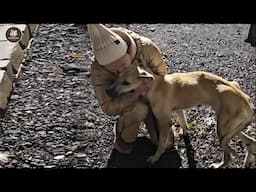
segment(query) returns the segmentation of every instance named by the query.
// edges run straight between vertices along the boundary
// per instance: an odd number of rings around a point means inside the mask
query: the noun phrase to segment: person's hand
[[[137,102],[140,95],[139,96],[138,92],[130,92],[126,94],[126,103],[125,101],[126,105],[125,112],[129,112],[133,110],[133,109],[136,105]]]
[[[142,95],[142,96],[146,95],[148,91],[152,88],[153,84],[153,80],[148,78],[146,79],[143,80],[143,81],[135,91],[135,94],[138,95]]]

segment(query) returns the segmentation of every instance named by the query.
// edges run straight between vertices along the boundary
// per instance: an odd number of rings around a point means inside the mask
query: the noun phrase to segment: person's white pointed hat
[[[113,32],[108,28],[101,24],[88,24],[87,26],[89,34],[92,44],[94,54],[96,59],[100,65],[106,65],[111,63],[117,60],[123,56],[124,56],[127,51],[127,44],[120,36]]]

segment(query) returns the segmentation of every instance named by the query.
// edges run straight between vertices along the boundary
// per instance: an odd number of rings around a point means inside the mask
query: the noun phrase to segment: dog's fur
[[[232,161],[232,156],[237,156],[236,151],[232,149],[229,145],[230,140],[236,135],[244,141],[247,145],[247,150],[244,164],[245,168],[249,166],[254,152],[256,149],[256,140],[250,137],[242,131],[252,122],[253,116],[253,105],[250,99],[250,97],[241,90],[238,83],[234,81],[228,81],[212,73],[202,71],[168,74],[163,77],[152,74],[139,67],[131,66],[121,74],[118,80],[112,85],[111,90],[113,96],[119,96],[123,94],[134,90],[146,79],[151,78],[153,83],[151,88],[145,96],[148,100],[158,121],[159,135],[158,147],[156,153],[147,159],[152,163],[156,162],[165,151],[166,149],[166,144],[169,136],[174,137],[169,125],[170,115],[173,112],[182,111],[181,109],[190,108],[199,105],[209,105],[215,110],[217,118],[217,134],[224,152],[224,157],[221,162],[212,164],[211,167],[217,168],[226,166]]]

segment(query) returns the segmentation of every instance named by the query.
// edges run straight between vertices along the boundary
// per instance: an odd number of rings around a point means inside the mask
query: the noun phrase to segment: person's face
[[[104,66],[104,67],[110,71],[115,73],[119,73],[121,72],[128,67],[131,63],[131,58],[129,54],[126,54],[119,59],[109,64]]]

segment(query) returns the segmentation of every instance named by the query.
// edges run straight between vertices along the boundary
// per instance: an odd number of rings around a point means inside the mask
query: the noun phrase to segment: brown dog
[[[147,159],[152,163],[158,161],[161,155],[165,152],[168,138],[170,134],[173,138],[174,137],[169,125],[170,115],[173,112],[182,111],[180,110],[200,105],[209,105],[215,110],[217,117],[217,134],[224,152],[224,159],[219,163],[212,164],[211,167],[217,168],[226,166],[232,161],[232,156],[237,156],[236,151],[232,149],[229,145],[230,140],[236,135],[244,141],[247,145],[247,150],[244,165],[246,167],[250,166],[251,159],[256,148],[256,140],[241,132],[252,122],[253,116],[253,105],[248,95],[241,90],[237,82],[234,81],[230,82],[212,73],[200,71],[193,72],[169,74],[162,77],[151,74],[139,67],[130,66],[127,70],[120,74],[120,78],[112,85],[111,89],[113,96],[119,96],[125,93],[132,91],[138,87],[143,81],[151,79],[152,81],[152,86],[148,93],[144,96],[148,100],[158,121],[159,135],[158,147],[156,153]]]

